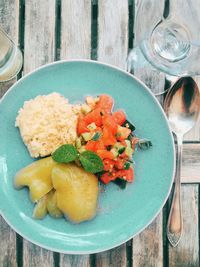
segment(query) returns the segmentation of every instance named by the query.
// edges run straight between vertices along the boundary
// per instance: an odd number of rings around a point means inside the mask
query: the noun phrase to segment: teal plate
[[[145,85],[131,75],[117,68],[104,64],[92,61],[61,61],[42,67],[18,81],[6,94],[0,102],[0,121],[1,125],[0,138],[1,142],[0,149],[0,213],[11,227],[22,236],[28,240],[40,246],[54,251],[72,254],[86,254],[100,252],[117,246],[125,242],[143,230],[146,226],[150,224],[162,208],[168,197],[171,189],[174,173],[174,148],[173,141],[164,112],[155,98]],[[25,101],[42,94],[47,94],[57,91],[69,99],[71,103],[83,101],[86,95],[95,96],[104,93],[111,95],[115,101],[115,109],[124,109],[128,118],[136,127],[136,134],[140,137],[151,139],[153,147],[146,151],[136,151],[134,156],[135,168],[135,179],[133,183],[128,185],[125,190],[121,190],[114,184],[109,184],[106,188],[105,192],[101,192],[99,198],[99,206],[97,215],[93,220],[75,225],[63,219],[54,219],[48,216],[42,220],[36,220],[32,219],[33,204],[29,200],[28,192],[26,188],[19,191],[13,188],[13,179],[17,171],[33,161],[29,155],[20,137],[19,131],[15,126],[15,120],[18,111]]]

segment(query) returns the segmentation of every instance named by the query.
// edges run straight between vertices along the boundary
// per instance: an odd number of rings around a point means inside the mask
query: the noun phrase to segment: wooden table
[[[124,69],[128,52],[133,46],[137,39],[138,31],[133,36],[134,28],[134,18],[140,1],[125,0],[11,0],[0,0],[0,24],[6,30],[19,45],[24,54],[24,63],[23,70],[18,78],[39,66],[56,60],[76,58],[90,58],[114,64]],[[162,211],[149,227],[129,242],[109,251],[94,255],[74,256],[55,253],[41,248],[28,242],[17,234],[0,217],[0,267],[14,266],[23,267],[56,267],[60,266],[64,267],[79,266],[96,267],[120,266],[127,267],[162,267],[179,267],[199,267],[199,194],[200,168],[200,123],[185,137],[182,179],[183,216],[184,226],[183,235],[178,247],[173,248],[168,244],[166,236],[166,224],[169,208],[168,202]],[[135,70],[135,75],[145,82],[152,90],[156,87],[162,90],[165,84],[165,79],[164,75],[154,71],[148,66],[144,68]],[[0,96],[2,96],[5,92],[17,79],[0,85]],[[159,11],[155,11],[153,16],[160,16]],[[165,1],[158,1],[160,6]],[[152,6],[155,0],[151,1]],[[162,96],[159,100],[162,102]]]

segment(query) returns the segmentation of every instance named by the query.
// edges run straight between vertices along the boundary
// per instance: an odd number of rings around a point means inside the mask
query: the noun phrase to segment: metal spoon
[[[184,134],[188,132],[195,124],[198,118],[200,111],[200,92],[198,87],[195,81],[190,77],[183,77],[176,81],[172,88],[168,92],[164,102],[164,109],[168,118],[170,127],[173,133],[176,135],[178,148],[177,163],[175,179],[175,186],[174,193],[167,225],[167,232],[168,240],[174,248],[178,243],[181,237],[182,229],[183,226],[181,210],[181,201],[180,188],[181,184],[180,180],[181,174],[182,152],[182,143]]]

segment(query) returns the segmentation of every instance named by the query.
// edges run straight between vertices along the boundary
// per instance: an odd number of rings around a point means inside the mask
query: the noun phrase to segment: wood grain
[[[80,59],[78,58],[86,59],[90,58],[91,52],[91,1],[87,0],[79,0],[75,1],[69,0],[70,1],[61,0],[61,46],[60,55],[61,59]],[[90,265],[90,259],[89,255],[80,256],[75,254],[74,256],[70,255],[60,254],[60,267],[74,267],[78,266],[89,267]]]
[[[183,220],[184,220],[182,237],[177,247],[173,248],[169,245],[169,267],[188,267],[192,266],[196,267],[199,266],[199,245],[198,234],[199,228],[198,230],[199,225],[198,214],[198,186],[194,185],[182,185],[182,196],[183,196],[182,200]]]
[[[56,11],[55,4],[55,0],[47,0],[39,1],[25,0],[25,34],[24,38],[25,43],[24,48],[24,73],[27,73],[44,64],[54,61],[55,57],[55,9]]]
[[[112,64],[125,69],[126,65],[127,54],[128,46],[128,1],[114,0],[101,0],[99,2],[98,33],[98,60]]]
[[[0,245],[0,266],[5,267],[3,266],[7,266],[18,267],[17,262],[16,249],[17,251],[16,244],[16,235],[14,231],[10,228],[1,216],[0,217]]]
[[[183,145],[183,156],[182,169],[181,182],[184,183],[200,183],[200,143],[196,144],[192,144],[188,143]]]
[[[183,231],[182,236],[180,242],[176,248],[169,247],[169,265],[178,267],[199,266],[199,252],[198,227],[198,185],[182,185],[181,189],[182,203],[183,225]],[[188,16],[192,16],[198,18],[198,21],[190,20],[190,23],[194,23],[193,29],[198,31],[195,33],[199,35],[200,38],[199,25],[200,20],[198,15],[197,15],[200,11],[200,7],[195,0],[185,1],[181,1],[181,10],[180,7],[180,1],[171,1],[170,5],[170,9],[173,19],[182,25],[188,20]],[[199,168],[198,170],[199,162],[199,156],[200,152],[197,145],[192,145],[194,146],[189,149],[183,151],[183,156],[182,179],[184,175],[187,180],[191,179],[190,177],[199,179]],[[188,134],[184,136],[184,140],[191,141],[200,141],[200,124],[198,123]],[[191,13],[190,7],[193,7],[194,14]],[[196,80],[199,86],[200,79]],[[199,62],[198,58],[195,58],[196,62]],[[187,157],[188,153],[191,154]],[[194,163],[197,159],[198,162]]]
[[[77,255],[67,255],[61,254],[60,257],[60,267],[80,267],[78,266],[85,267],[90,267],[90,257],[89,259],[88,255],[81,256]]]
[[[44,64],[54,61],[55,55],[55,0],[47,0],[39,1],[25,0],[25,35],[24,58],[24,74],[25,74]],[[30,267],[35,267],[42,266],[49,267],[54,266],[53,252],[41,248],[25,240],[24,239],[23,250],[23,266]]]
[[[126,244],[124,244],[120,246],[111,250],[109,250],[105,252],[100,253],[96,255],[96,266],[94,267],[125,267],[127,266],[126,253]]]
[[[19,0],[1,0],[0,3],[0,26],[11,38],[16,44],[17,45],[18,45],[19,35]],[[0,97],[4,96],[3,95],[10,87],[16,80],[16,78],[14,78],[10,81],[6,82],[1,82],[0,85]]]
[[[114,0],[100,0],[98,8],[99,12],[98,21],[98,49],[97,54],[98,60],[111,64],[115,65],[124,69],[125,69],[128,49],[128,1]],[[96,266],[99,267],[125,267],[127,262],[126,259],[126,243],[114,249],[96,255]]]
[[[157,267],[163,266],[163,254],[162,243],[160,239],[162,239],[162,221],[163,223],[162,216],[162,211],[157,217],[153,223],[148,227],[143,232],[133,239],[133,264],[132,266],[136,267],[140,266]]]
[[[159,267],[163,266],[163,240],[162,235],[163,231],[162,226],[162,211],[157,218],[141,233],[133,239],[133,246],[132,250],[133,258],[133,262],[132,267],[136,267],[151,266]],[[162,10],[164,2],[152,0],[153,1],[142,1],[144,2],[136,1],[135,4],[135,16],[136,20],[134,26],[135,38],[134,42],[134,46],[137,47],[141,38],[141,34],[154,24],[160,20]],[[141,80],[155,93],[162,92],[165,84],[165,75],[156,70],[143,58],[139,49],[136,50],[136,54],[138,59],[143,60],[143,64],[141,65],[138,60],[134,66],[134,74]],[[140,12],[141,5],[144,5],[145,16],[141,13],[137,13]],[[158,100],[162,101],[162,96]]]
[[[91,50],[91,0],[75,0],[77,1],[69,0],[67,1],[63,0],[61,2],[61,59],[73,59],[86,58],[84,59],[90,58]]]
[[[42,266],[49,267],[53,267],[54,265],[53,253],[52,252],[45,249],[40,248],[40,247],[33,244],[29,242],[24,239],[23,259],[23,266],[30,267],[37,267]]]
[[[17,257],[16,234],[8,225],[0,215],[0,266],[4,267],[5,266],[10,266],[14,267],[18,266],[17,261]],[[0,25],[16,44],[18,44],[18,36],[19,30],[18,32],[19,22],[19,0],[0,0]],[[8,82],[0,83],[0,99],[2,96],[16,80],[16,78]]]

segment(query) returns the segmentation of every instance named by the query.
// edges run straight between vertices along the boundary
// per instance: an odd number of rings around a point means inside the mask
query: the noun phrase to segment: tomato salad
[[[78,137],[76,141],[76,147],[81,152],[88,150],[96,153],[103,161],[104,169],[99,176],[101,181],[106,184],[112,181],[119,179],[123,180],[127,182],[132,182],[134,178],[134,171],[132,161],[132,157],[135,147],[139,140],[132,132],[134,131],[135,127],[131,123],[127,121],[126,115],[123,110],[112,111],[114,105],[114,101],[112,97],[103,93],[98,98],[92,110],[85,115],[81,114],[78,119],[77,129]]]

